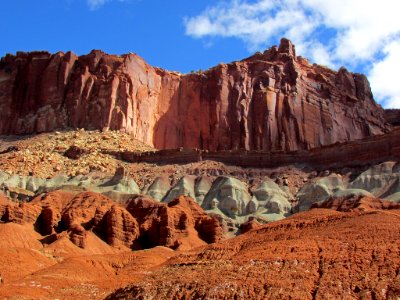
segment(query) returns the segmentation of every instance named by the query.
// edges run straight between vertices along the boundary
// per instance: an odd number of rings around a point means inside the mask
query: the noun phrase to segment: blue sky
[[[92,7],[88,3],[97,1],[75,0],[4,0],[0,14],[0,24],[3,29],[0,50],[1,56],[9,52],[37,50],[47,50],[51,52],[71,50],[78,54],[85,54],[94,49],[100,49],[108,53],[119,54],[131,52],[137,53],[152,65],[183,72],[211,67],[221,62],[227,62],[244,58],[249,55],[246,45],[238,39],[214,39],[211,47],[209,38],[195,39],[185,34],[185,18],[194,16],[206,8],[213,1],[155,0],[106,1],[103,5]]]
[[[0,56],[18,51],[47,50],[51,52],[71,50],[78,54],[85,54],[96,48],[109,53],[118,54],[136,52],[152,65],[183,72],[209,68],[219,63],[242,59],[257,51],[278,43],[282,35],[290,38],[296,45],[298,54],[310,58],[312,62],[323,64],[336,69],[343,65],[350,70],[365,73],[369,78],[376,99],[386,107],[400,107],[400,86],[398,73],[400,69],[400,19],[397,15],[400,10],[400,0],[241,0],[168,0],[3,0],[0,15],[0,23],[2,30],[2,41],[0,45]]]

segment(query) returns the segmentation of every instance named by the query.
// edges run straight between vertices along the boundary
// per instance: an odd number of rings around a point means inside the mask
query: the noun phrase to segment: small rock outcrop
[[[298,201],[297,205],[293,208],[294,212],[298,212],[305,211],[310,209],[314,203],[319,202],[323,202],[330,199],[335,198],[339,198],[351,196],[361,196],[374,197],[371,193],[366,190],[352,187],[351,184],[348,187],[343,181],[342,176],[335,174],[331,174],[326,177],[318,178],[316,181],[306,185],[301,189],[297,195]]]
[[[163,202],[167,202],[167,203],[175,199],[180,196],[188,196],[193,199],[196,199],[195,190],[195,182],[196,178],[197,177],[188,175],[181,178],[174,187],[172,187],[163,199]]]
[[[291,197],[288,193],[284,192],[278,185],[271,180],[264,180],[252,191],[259,204],[259,206],[263,208],[262,213],[283,214],[290,213],[291,209],[291,205],[289,201]]]
[[[140,237],[138,242],[146,248],[162,245],[175,249],[184,250],[214,242],[221,240],[223,235],[223,230],[218,220],[206,214],[196,202],[196,201],[188,197],[180,196],[180,197],[166,204],[142,197],[133,200],[127,205],[127,209],[137,220],[140,225]]]
[[[154,199],[158,201],[161,201],[171,188],[170,183],[170,182],[167,176],[159,176],[161,177],[156,177],[152,183],[148,186],[144,188],[143,193]]]

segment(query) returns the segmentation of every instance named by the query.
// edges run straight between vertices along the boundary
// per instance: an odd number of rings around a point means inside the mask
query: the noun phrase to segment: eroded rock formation
[[[33,225],[36,231],[42,235],[44,244],[50,244],[67,236],[72,243],[81,248],[93,247],[90,242],[92,232],[112,246],[124,249],[136,249],[160,246],[165,246],[175,249],[189,249],[209,243],[219,241],[224,233],[218,220],[207,215],[195,201],[187,197],[180,197],[167,204],[163,204],[151,199],[133,199],[125,207],[114,202],[109,198],[101,194],[90,192],[83,192],[75,195],[69,192],[55,191],[37,197],[29,203],[17,203],[4,199],[0,204],[0,220],[6,223],[29,224]]]
[[[143,299],[147,298],[160,299],[255,299],[296,298],[300,299],[339,298],[358,298],[395,299],[400,295],[400,281],[398,268],[400,264],[398,234],[400,224],[398,206],[389,211],[381,209],[393,204],[371,199],[364,199],[363,205],[369,207],[367,211],[341,212],[330,209],[316,209],[295,215],[284,220],[260,226],[238,237],[197,249],[189,254],[176,256],[145,278],[115,292],[105,299]],[[342,203],[342,207],[354,207],[352,203]],[[383,205],[377,206],[378,201]]]
[[[216,242],[222,239],[223,231],[217,219],[207,215],[195,201],[188,197],[182,196],[166,204],[157,202],[151,199],[147,199],[142,197],[131,201],[127,206],[127,210],[136,217],[140,225],[140,238],[139,242],[146,247],[153,247],[159,245],[163,245],[175,249],[185,250],[210,243]]]
[[[280,46],[271,48],[241,61],[219,65],[206,71],[184,75],[152,67],[136,54],[117,56],[95,51],[79,57],[70,52],[51,54],[44,52],[19,53],[1,58],[0,67],[0,134],[18,134],[51,131],[57,128],[72,127],[94,129],[120,129],[132,133],[135,138],[158,148],[169,148],[186,147],[213,150],[236,149],[261,150],[286,150],[307,149],[334,143],[357,139],[387,131],[382,108],[374,102],[368,81],[364,75],[351,73],[342,67],[337,73],[324,67],[310,64],[307,60],[296,56],[294,46],[287,39],[282,39]]]

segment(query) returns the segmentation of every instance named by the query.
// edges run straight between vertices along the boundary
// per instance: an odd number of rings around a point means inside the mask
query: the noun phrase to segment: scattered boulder
[[[20,150],[18,146],[12,145],[14,146],[9,146],[7,149],[0,151],[0,155],[3,154],[9,153],[11,152],[15,152]]]

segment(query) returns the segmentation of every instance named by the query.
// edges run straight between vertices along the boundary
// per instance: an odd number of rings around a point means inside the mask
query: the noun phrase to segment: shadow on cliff
[[[153,136],[153,144],[155,148],[160,150],[165,149],[174,149],[180,147],[179,141],[181,140],[182,129],[180,124],[177,119],[177,115],[176,102],[179,102],[179,92],[181,88],[179,87],[173,94],[170,106],[168,109],[157,122],[154,127]]]
[[[238,95],[234,95],[234,91],[229,91],[226,102],[221,104],[221,87],[220,82],[221,72],[221,68],[213,68],[205,72],[190,73],[182,76],[177,83],[176,87],[171,95],[161,95],[162,99],[170,99],[169,106],[162,115],[154,127],[153,142],[154,146],[158,149],[174,149],[182,147],[190,149],[199,149],[215,151],[244,147],[244,143],[239,143],[244,129],[241,123],[237,121],[235,117],[237,113],[238,105],[232,98],[238,98]],[[164,90],[171,90],[171,82],[164,75],[162,84]],[[220,107],[226,105],[225,109]]]
[[[185,139],[185,126],[187,126],[187,120],[188,116],[187,112],[189,108],[186,102],[191,101],[187,95],[183,91],[185,85],[187,85],[187,78],[197,76],[195,74],[191,75],[184,75],[174,87],[173,78],[168,78],[166,74],[162,77],[162,91],[171,90],[171,86],[169,89],[164,86],[168,85],[172,85],[172,89],[174,89],[171,95],[161,95],[162,100],[170,99],[166,111],[162,113],[162,108],[159,104],[158,111],[162,116],[157,122],[154,127],[153,136],[153,143],[156,149],[174,149],[186,146]]]

